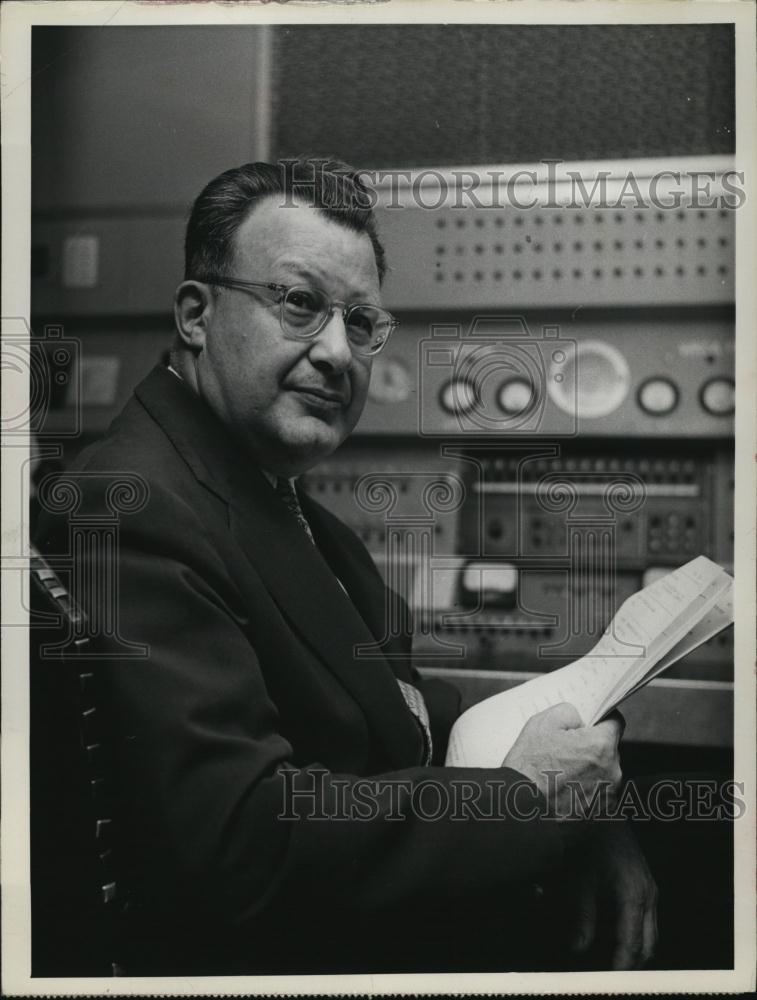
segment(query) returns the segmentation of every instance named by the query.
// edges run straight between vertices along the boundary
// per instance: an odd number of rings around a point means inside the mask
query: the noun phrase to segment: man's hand
[[[640,968],[652,957],[657,939],[656,905],[657,887],[631,829],[625,821],[599,821],[594,824],[593,831],[577,861],[575,895],[568,903],[568,910],[576,915],[573,949],[581,954],[587,952],[595,942],[600,927],[602,937],[607,939],[612,950],[611,969],[618,970]]]
[[[568,817],[574,810],[576,797],[568,782],[580,789],[585,800],[590,802],[598,789],[612,796],[622,779],[617,747],[624,727],[622,716],[616,712],[603,721],[591,727],[585,727],[576,709],[570,704],[562,703],[537,714],[528,721],[503,762],[503,766],[511,767],[532,780],[547,798],[550,807],[558,817]]]

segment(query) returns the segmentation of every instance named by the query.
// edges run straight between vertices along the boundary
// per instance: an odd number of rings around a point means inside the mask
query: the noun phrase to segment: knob
[[[700,392],[700,402],[704,409],[712,415],[723,416],[733,414],[735,409],[735,387],[733,379],[722,377],[716,377],[705,383]]]
[[[534,387],[530,380],[521,377],[509,379],[501,385],[497,394],[497,403],[505,413],[513,415],[522,413],[534,403]]]
[[[439,400],[442,407],[447,413],[455,415],[463,415],[469,413],[476,404],[476,394],[473,384],[465,378],[455,378],[445,383],[442,387],[439,394]]]
[[[676,408],[679,398],[679,392],[677,386],[670,379],[663,377],[653,377],[644,381],[639,388],[637,396],[638,405],[647,413],[656,416],[668,415]]]

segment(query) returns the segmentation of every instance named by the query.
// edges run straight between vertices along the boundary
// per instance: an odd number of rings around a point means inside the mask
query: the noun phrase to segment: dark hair
[[[371,239],[380,283],[386,272],[385,251],[379,239],[369,193],[354,168],[338,160],[302,157],[273,163],[261,162],[248,163],[226,171],[208,183],[195,201],[188,221],[185,242],[185,279],[205,280],[225,274],[231,265],[234,251],[233,237],[260,199],[272,195],[282,195],[282,206],[301,202],[316,209],[330,219],[358,233],[366,233]]]

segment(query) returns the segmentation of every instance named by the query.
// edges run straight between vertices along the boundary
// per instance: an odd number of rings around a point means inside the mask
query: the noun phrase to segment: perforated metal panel
[[[385,287],[385,301],[396,309],[489,308],[544,306],[667,305],[732,302],[734,297],[734,212],[725,208],[660,210],[649,207],[638,210],[546,209],[519,212],[511,208],[499,209],[380,210],[379,220],[391,268]]]
[[[274,102],[272,152],[281,157],[302,152],[333,153],[363,168],[491,162],[514,163],[549,157],[600,159],[728,153],[734,150],[734,30],[729,24],[645,25],[360,25],[281,26],[274,31]]]

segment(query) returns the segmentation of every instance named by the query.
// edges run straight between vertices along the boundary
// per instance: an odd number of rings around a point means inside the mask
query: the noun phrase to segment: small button
[[[448,413],[456,415],[468,414],[474,407],[476,402],[474,385],[466,379],[454,379],[447,382],[440,390],[439,399],[442,408]]]
[[[514,415],[523,413],[533,405],[534,397],[534,388],[530,380],[523,378],[513,378],[503,383],[498,391],[497,398],[498,405],[505,413]]]
[[[732,379],[718,377],[712,379],[705,383],[700,392],[700,401],[703,408],[709,413],[716,416],[725,416],[733,414],[735,409],[735,386]]]
[[[642,383],[637,394],[637,400],[640,407],[643,411],[651,415],[660,416],[671,413],[678,404],[679,394],[677,386],[669,379],[661,377],[653,377]]]

